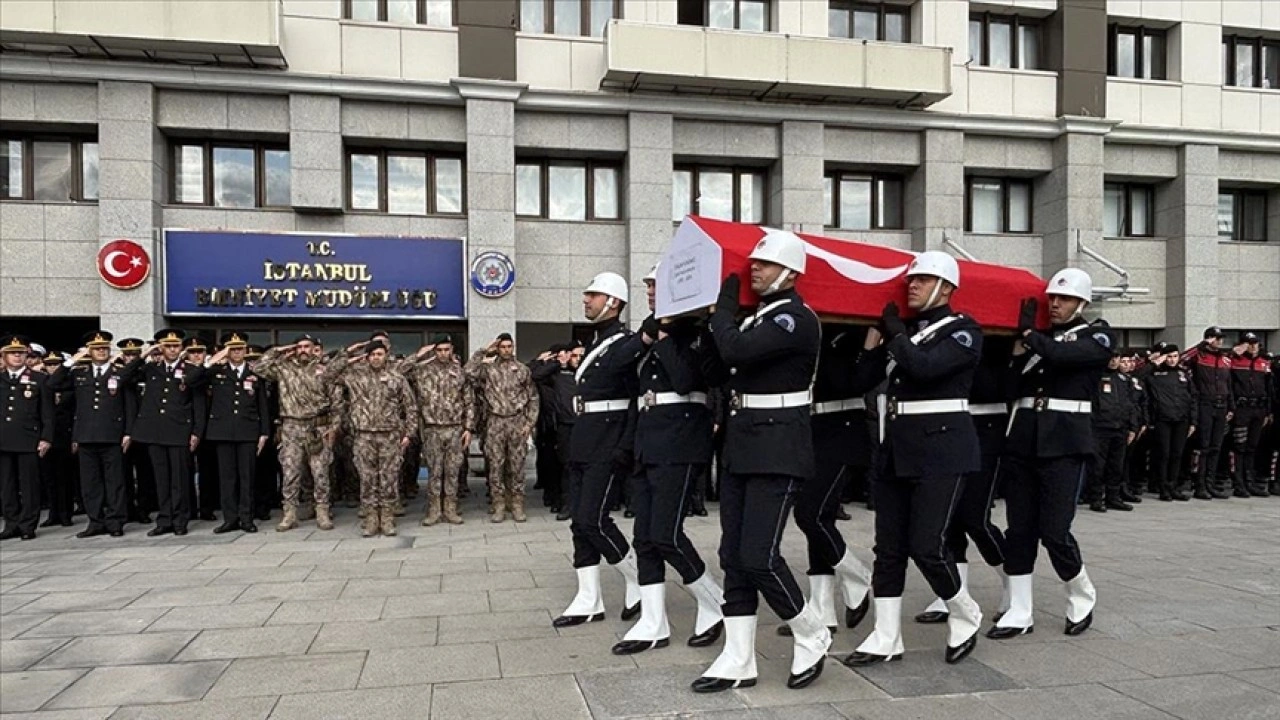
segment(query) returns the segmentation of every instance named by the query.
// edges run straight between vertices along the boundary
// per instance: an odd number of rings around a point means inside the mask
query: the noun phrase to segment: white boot
[[[1085,631],[1092,624],[1092,615],[1096,602],[1096,590],[1083,567],[1079,574],[1065,584],[1068,599],[1065,634],[1072,635],[1077,635]]]
[[[915,621],[921,623],[938,623],[946,621],[948,612],[947,601],[938,597],[920,614],[916,616]],[[967,585],[969,566],[968,562],[957,562],[956,566],[960,581],[961,591],[967,591]]]
[[[1033,574],[1008,576],[1010,606],[986,635],[991,638],[1000,639],[1033,632]]]
[[[975,646],[982,619],[982,614],[979,606],[972,598],[967,589],[962,586],[959,592],[945,603],[948,613],[948,645],[945,656],[946,662],[955,663],[967,656]]]
[[[662,582],[640,586],[641,602],[641,617],[624,636],[623,641],[614,645],[612,652],[616,655],[625,655],[638,653],[652,648],[665,647],[669,644],[670,630],[666,613],[665,598],[666,585]]]
[[[833,632],[838,623],[835,611],[835,577],[831,575],[814,575],[809,578],[810,586],[810,597],[806,606],[813,606],[822,625]]]
[[[757,616],[728,616],[724,620],[726,640],[722,652],[702,676],[692,684],[693,691],[702,693],[715,692],[740,687],[750,687],[755,685],[757,676],[756,659],[754,650],[757,621]]]
[[[870,606],[868,602],[872,577],[871,569],[862,563],[847,546],[844,555],[834,568],[836,576],[840,583],[845,605],[845,624],[847,628],[853,628],[862,620]]]
[[[831,576],[814,576],[810,582],[820,577],[828,579],[824,589],[814,588],[813,597],[806,604],[800,614],[788,621],[794,639],[791,672],[787,685],[793,689],[802,688],[810,684],[821,675],[826,654],[832,643],[832,636],[823,616],[823,610],[816,604],[822,601],[820,592],[826,592],[827,598],[826,603],[833,617],[834,589]]]
[[[624,621],[630,619],[640,610],[638,606],[641,601],[641,597],[636,555],[633,547],[622,560],[615,566],[623,577],[625,582],[625,588],[623,617]]]
[[[577,593],[565,611],[552,622],[555,627],[565,627],[604,620],[604,606],[600,589],[600,565],[577,568],[578,584]]]
[[[901,615],[902,597],[874,598],[875,614],[875,626],[873,631],[851,656],[844,660],[845,664],[855,666],[899,660],[904,652],[904,647],[901,632]]]
[[[997,619],[1009,610],[1011,601],[1011,592],[1009,578],[1002,566],[996,568],[1001,580],[1002,588],[1002,595],[997,610]]]
[[[699,647],[711,644],[720,637],[723,627],[724,616],[722,610],[722,605],[724,601],[722,589],[706,571],[697,580],[685,586],[689,593],[696,599],[697,607],[694,634],[688,641],[689,646]]]

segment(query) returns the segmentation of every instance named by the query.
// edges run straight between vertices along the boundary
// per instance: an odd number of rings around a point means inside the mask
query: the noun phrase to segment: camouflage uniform
[[[453,523],[456,516],[456,502],[458,479],[458,469],[464,461],[463,432],[473,432],[475,420],[473,385],[460,364],[454,359],[444,363],[432,358],[427,361],[406,366],[405,371],[416,390],[422,439],[422,462],[429,471],[427,493],[430,518],[438,513],[443,499],[446,517]]]
[[[500,522],[508,505],[517,518],[523,517],[524,488],[524,465],[528,439],[537,419],[539,399],[529,368],[513,359],[484,362],[485,350],[480,350],[473,355],[466,369],[485,405],[487,414],[483,445],[488,471],[489,488],[495,522]]]
[[[398,496],[400,471],[403,453],[400,444],[402,438],[416,435],[417,410],[413,396],[403,375],[388,367],[376,370],[364,361],[349,370],[338,379],[337,385],[346,389],[346,398],[336,386],[334,396],[340,411],[349,413],[354,436],[354,460],[361,482],[361,503],[369,515],[381,516],[383,531],[393,535],[393,506]]]

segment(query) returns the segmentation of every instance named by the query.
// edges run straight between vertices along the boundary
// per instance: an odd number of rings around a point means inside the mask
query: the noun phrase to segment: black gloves
[[[640,330],[645,335],[652,341],[657,341],[661,327],[660,323],[652,313],[643,321]]]
[[[727,276],[723,282],[716,305],[716,311],[726,313],[730,315],[734,315],[739,311],[740,278],[735,272]]]
[[[885,307],[882,313],[881,324],[886,338],[890,340],[897,336],[906,333],[906,326],[899,314],[899,309],[895,302],[890,301]]]
[[[1025,299],[1021,302],[1017,330],[1019,336],[1024,335],[1029,330],[1034,330],[1036,326],[1036,319],[1038,311],[1038,302],[1036,298],[1033,297]]]

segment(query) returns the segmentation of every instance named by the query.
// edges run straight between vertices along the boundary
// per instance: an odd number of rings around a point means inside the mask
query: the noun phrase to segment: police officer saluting
[[[48,453],[52,446],[55,414],[53,392],[47,388],[45,374],[31,371],[26,365],[29,344],[26,339],[15,335],[0,336],[0,355],[4,363],[0,371],[0,400],[3,404],[3,412],[0,416],[0,504],[3,508],[5,528],[0,534],[0,541],[20,537],[24,540],[35,539],[40,510],[39,459]]]
[[[1004,468],[1008,473],[1005,489],[1008,524],[1006,569],[1010,585],[1010,608],[986,635],[997,640],[1033,632],[1033,572],[1039,544],[1043,544],[1059,577],[1065,582],[1068,600],[1064,633],[1077,636],[1091,625],[1097,593],[1084,568],[1080,549],[1071,533],[1078,491],[1085,477],[1094,448],[1090,415],[1092,396],[1110,360],[1115,343],[1108,325],[1101,319],[1091,323],[1081,317],[1092,296],[1092,281],[1085,271],[1069,267],[1053,275],[1046,289],[1052,326],[1047,333],[1035,330],[1038,303],[1034,297],[1022,301],[1018,331],[1021,342],[1015,346],[1010,372],[1018,397],[1009,429]]]
[[[969,397],[974,374],[981,357],[983,334],[975,321],[950,309],[949,300],[960,285],[958,264],[949,254],[933,251],[920,254],[907,269],[908,308],[917,313],[910,328],[900,317],[896,303],[890,302],[884,309],[882,322],[888,342],[862,362],[889,377],[881,423],[884,428],[879,467],[871,490],[876,505],[874,581],[875,630],[844,663],[859,666],[901,659],[904,650],[901,634],[901,603],[908,558],[913,559],[938,597],[946,599],[948,632],[945,662],[956,663],[974,649],[982,615],[977,604],[970,596],[943,541],[964,482],[964,475],[980,470],[979,442],[969,410]]]
[[[264,381],[249,368],[247,362],[247,333],[227,332],[221,339],[222,349],[212,358],[209,369],[209,414],[205,437],[213,446],[219,473],[220,500],[223,522],[212,532],[219,534],[239,530],[249,533],[257,532],[253,511],[257,457],[266,445],[271,429]]]
[[[794,233],[770,231],[749,255],[751,288],[760,298],[759,308],[739,324],[735,316],[739,308],[740,278],[732,273],[725,280],[709,323],[719,359],[728,367],[731,411],[726,419],[725,475],[721,480],[721,561],[725,574],[725,642],[722,653],[692,686],[694,692],[714,692],[755,685],[757,676],[754,647],[760,594],[776,614],[791,626],[794,641],[789,688],[804,688],[820,676],[832,638],[817,607],[807,603],[779,547],[796,491],[814,472],[810,416],[811,390],[821,341],[819,321],[794,288],[795,280],[806,268],[806,244]]]

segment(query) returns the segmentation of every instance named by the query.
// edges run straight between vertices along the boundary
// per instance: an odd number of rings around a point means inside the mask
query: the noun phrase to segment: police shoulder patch
[[[1107,333],[1103,332],[1093,333],[1092,337],[1097,343],[1105,348],[1111,348],[1111,338]]]
[[[780,327],[789,333],[793,332],[796,327],[796,321],[794,317],[786,312],[778,315],[774,316],[773,321]]]
[[[967,348],[971,348],[973,345],[974,339],[971,333],[966,330],[959,330],[951,335],[952,339]]]

